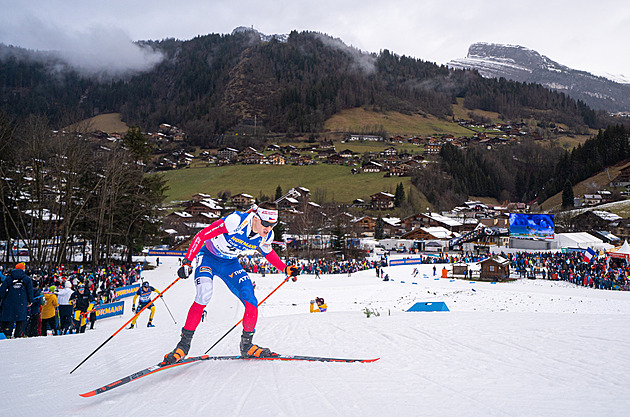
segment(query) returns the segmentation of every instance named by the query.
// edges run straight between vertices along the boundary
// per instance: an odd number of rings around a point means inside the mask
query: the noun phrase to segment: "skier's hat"
[[[254,213],[260,218],[262,225],[266,227],[272,226],[276,224],[278,220],[278,211],[273,209],[269,209],[258,207]]]

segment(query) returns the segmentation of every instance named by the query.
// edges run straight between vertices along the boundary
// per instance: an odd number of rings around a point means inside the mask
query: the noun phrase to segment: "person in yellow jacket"
[[[149,281],[145,281],[142,285],[138,290],[134,296],[132,304],[132,311],[135,312],[136,310],[136,300],[140,298],[137,310],[139,311],[143,309],[145,306],[151,302],[151,295],[154,291],[159,294],[161,293],[153,287],[149,285]],[[149,308],[151,312],[148,323],[147,322],[147,327],[156,327],[151,323],[155,313],[155,305],[151,304]],[[133,320],[129,328],[130,329],[134,328],[138,317],[136,316]]]
[[[315,300],[311,300],[310,305],[310,313],[322,312],[326,312],[327,310],[327,306],[325,303],[323,298],[319,297],[318,296]]]
[[[46,337],[48,328],[52,330],[52,335],[58,335],[57,316],[57,309],[59,306],[57,299],[57,296],[53,293],[57,290],[55,286],[51,286],[46,290],[44,292],[44,297],[45,303],[42,307],[40,315],[42,323],[41,324],[41,335]]]

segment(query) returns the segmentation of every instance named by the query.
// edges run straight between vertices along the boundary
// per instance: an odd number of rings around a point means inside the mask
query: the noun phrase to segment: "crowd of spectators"
[[[60,267],[27,271],[24,263],[18,263],[15,268],[8,270],[6,277],[1,271],[5,268],[0,268],[0,278],[3,282],[0,288],[0,321],[1,331],[7,337],[30,337],[50,334],[57,335],[85,332],[88,321],[92,329],[97,318],[93,307],[115,301],[116,295],[115,290],[120,287],[133,284],[140,279],[144,264],[122,265],[110,265],[87,270],[81,265],[72,268]]]
[[[381,260],[334,260],[326,259],[304,260],[291,260],[287,263],[297,265],[300,270],[300,274],[310,274],[318,276],[321,274],[345,274],[350,275],[354,272],[376,268],[383,264],[386,265],[388,261],[384,258]],[[276,269],[263,258],[246,256],[240,259],[242,266],[247,272],[254,273],[280,273]]]
[[[510,266],[522,277],[535,277],[539,275],[544,279],[568,281],[576,285],[599,289],[616,290],[630,290],[630,266],[625,260],[603,256],[586,260],[583,251],[573,252],[520,252],[501,255],[510,261]]]

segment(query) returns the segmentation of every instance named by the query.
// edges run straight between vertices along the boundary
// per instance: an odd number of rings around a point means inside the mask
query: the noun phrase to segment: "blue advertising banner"
[[[134,295],[138,290],[140,287],[140,283],[139,283],[131,285],[117,288],[114,292],[115,292],[115,299],[123,298]]]
[[[390,259],[389,264],[389,266],[404,265],[408,265],[419,264],[423,263],[421,258],[410,258],[408,259]]]
[[[186,251],[163,250],[155,250],[151,249],[150,251],[149,249],[147,256],[176,256],[181,257],[185,256],[186,252]]]
[[[122,315],[124,312],[124,301],[119,301],[121,302],[110,303],[97,306],[94,310],[96,314],[97,320],[118,315]]]

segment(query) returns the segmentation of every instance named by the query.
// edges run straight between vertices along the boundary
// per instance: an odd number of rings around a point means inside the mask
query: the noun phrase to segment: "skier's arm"
[[[266,260],[270,263],[280,271],[286,272],[287,265],[282,261],[274,250],[271,250],[270,252],[265,255]]]
[[[209,226],[197,233],[189,247],[183,261],[190,265],[192,261],[203,246],[206,240],[208,240],[220,235],[220,234],[229,233],[222,218],[212,223],[210,226]]]

